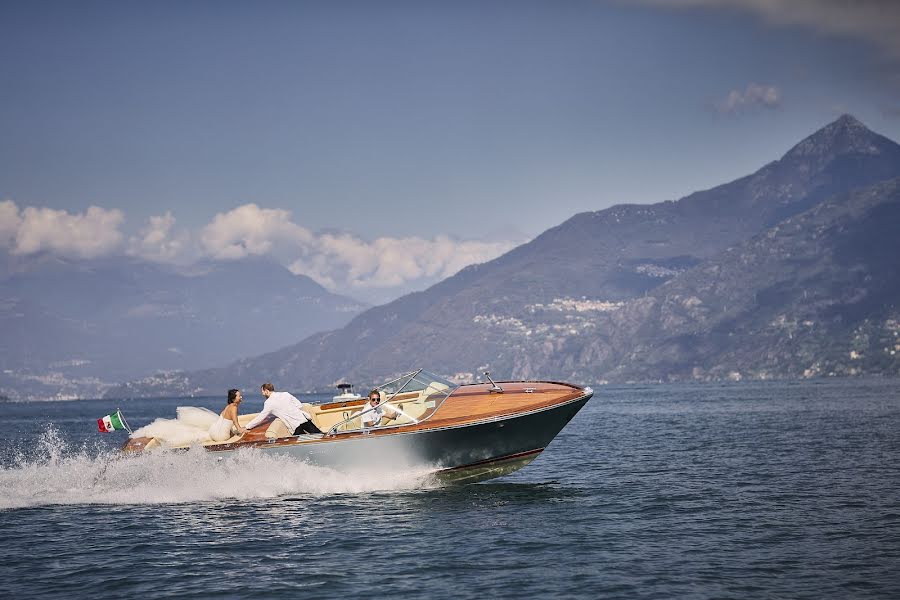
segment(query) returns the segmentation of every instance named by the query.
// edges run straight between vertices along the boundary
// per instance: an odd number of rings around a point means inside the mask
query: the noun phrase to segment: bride
[[[227,404],[220,414],[218,418],[210,427],[208,431],[211,440],[216,441],[225,441],[231,437],[233,431],[242,435],[246,430],[238,423],[238,407],[242,400],[241,392],[237,389],[230,389],[228,392]]]
[[[130,437],[155,437],[168,446],[181,446],[196,443],[221,442],[230,438],[234,432],[244,435],[246,429],[240,426],[238,419],[238,408],[242,398],[239,390],[232,389],[228,391],[228,405],[218,414],[204,407],[180,406],[176,409],[176,419],[157,418],[151,423],[135,431]]]

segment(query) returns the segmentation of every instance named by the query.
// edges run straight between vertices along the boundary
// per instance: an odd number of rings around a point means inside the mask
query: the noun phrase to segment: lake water
[[[476,485],[443,488],[404,473],[355,477],[250,452],[220,462],[200,451],[110,460],[125,435],[96,433],[96,419],[120,406],[133,427],[173,413],[175,405],[192,404],[219,410],[218,400],[96,401],[0,404],[5,417],[0,443],[0,597],[265,597],[421,597],[486,598],[561,597],[620,598],[900,598],[900,380],[840,380],[823,382],[658,386],[597,386],[595,397],[536,461],[516,474]],[[259,410],[262,398],[248,397],[244,412]]]

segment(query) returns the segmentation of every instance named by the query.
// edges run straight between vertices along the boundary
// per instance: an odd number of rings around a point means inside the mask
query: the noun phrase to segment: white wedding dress
[[[220,415],[214,423],[209,428],[208,433],[211,440],[220,442],[229,439],[232,435],[233,425],[232,421],[226,419]]]
[[[131,437],[156,437],[163,445],[178,446],[190,445],[197,442],[201,443],[211,441],[210,432],[219,420],[225,420],[214,412],[202,407],[176,407],[177,419],[158,418],[151,423],[139,429],[135,430]],[[224,439],[230,438],[231,421],[225,421],[229,428],[229,433]]]

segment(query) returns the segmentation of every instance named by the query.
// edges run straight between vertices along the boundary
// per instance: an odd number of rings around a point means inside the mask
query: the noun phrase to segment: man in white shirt
[[[261,387],[261,392],[266,399],[262,411],[244,427],[248,431],[262,423],[270,414],[282,420],[288,429],[295,435],[307,433],[323,433],[311,420],[311,416],[303,410],[301,402],[288,392],[276,392],[273,383],[264,383]]]
[[[389,420],[396,419],[399,415],[395,410],[388,406],[381,405],[381,395],[378,389],[373,389],[369,394],[369,398],[368,403],[363,405],[361,415],[362,426],[368,428],[376,427],[380,424],[383,417],[385,417]]]

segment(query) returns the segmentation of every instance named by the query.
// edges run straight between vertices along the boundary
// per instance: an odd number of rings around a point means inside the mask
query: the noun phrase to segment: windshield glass
[[[380,393],[380,402],[373,403],[368,399],[358,410],[333,427],[331,432],[345,432],[376,428],[393,427],[422,422],[431,416],[443,402],[458,386],[441,377],[423,370],[419,370],[394,379],[376,388]]]
[[[446,396],[459,386],[450,382],[437,375],[423,370],[419,370],[402,376],[386,383],[377,388],[390,399],[396,395],[405,395],[413,392],[420,393],[425,392],[425,395],[432,395],[436,393],[442,393]]]

